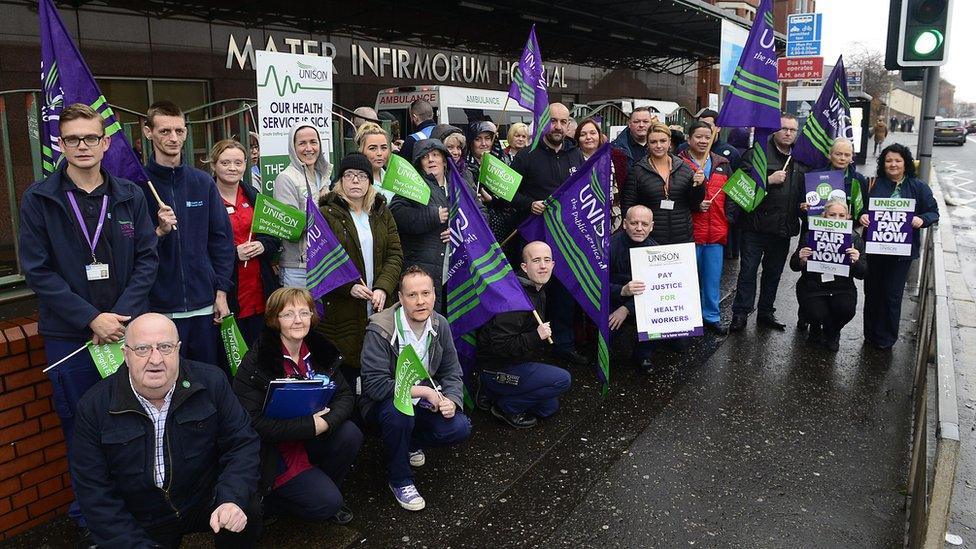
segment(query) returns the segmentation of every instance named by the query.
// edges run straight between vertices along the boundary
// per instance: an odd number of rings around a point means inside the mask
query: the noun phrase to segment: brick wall
[[[0,322],[0,541],[4,540],[64,513],[73,498],[67,469],[66,448],[58,417],[53,409],[51,399],[52,385],[42,370],[46,364],[42,341],[37,332],[36,318],[20,318]]]

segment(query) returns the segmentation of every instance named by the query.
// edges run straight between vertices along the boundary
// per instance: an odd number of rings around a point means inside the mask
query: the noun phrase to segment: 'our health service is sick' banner
[[[837,170],[832,171],[812,172],[805,174],[805,186],[806,190],[805,201],[809,207],[806,214],[811,217],[822,215],[828,200],[836,198],[846,202],[846,194],[844,190],[844,172]]]
[[[812,254],[807,261],[807,271],[845,277],[849,277],[850,271],[850,259],[846,252],[852,245],[852,234],[853,222],[849,220],[833,219],[818,216],[809,218],[808,245],[812,249]]]
[[[257,84],[258,116],[258,126],[260,137],[262,191],[271,194],[275,177],[289,165],[289,131],[295,124],[309,124],[318,130],[321,139],[320,148],[328,160],[331,149],[331,119],[333,87],[331,58],[327,57],[263,51],[255,51],[255,64]]]
[[[697,268],[695,243],[643,247],[630,249],[631,259],[632,279],[645,282],[645,293],[635,296],[635,304],[638,338],[643,341],[702,335],[703,329]]]
[[[865,249],[867,253],[882,255],[911,256],[913,230],[912,224],[915,208],[915,200],[902,198],[870,198],[868,205],[869,224],[865,237]]]

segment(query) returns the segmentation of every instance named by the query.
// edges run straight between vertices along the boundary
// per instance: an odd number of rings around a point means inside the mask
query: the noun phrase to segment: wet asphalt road
[[[722,338],[711,335],[697,339],[685,354],[658,351],[654,373],[640,376],[624,359],[629,350],[625,344],[614,347],[611,393],[602,399],[592,369],[572,369],[574,386],[564,399],[562,412],[531,431],[512,431],[483,412],[473,412],[473,437],[460,448],[427,451],[427,465],[417,471],[417,485],[427,501],[427,510],[415,514],[400,509],[387,489],[378,440],[369,436],[343,490],[356,519],[346,527],[281,519],[267,528],[262,543],[267,547],[897,547],[902,543],[904,496],[908,464],[912,346],[914,302],[906,299],[901,338],[890,355],[861,346],[860,314],[843,332],[838,354],[807,347],[796,325],[795,276],[787,270],[780,285],[777,315],[789,325],[784,333],[757,328],[751,317],[747,331]],[[64,518],[54,524],[7,542],[10,547],[61,547],[72,536]],[[209,546],[208,536],[192,536],[184,546]],[[723,281],[723,293],[728,294],[734,282],[734,264]]]

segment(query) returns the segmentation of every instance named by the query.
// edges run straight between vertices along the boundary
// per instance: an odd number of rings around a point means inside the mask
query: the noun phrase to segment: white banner
[[[630,249],[631,259],[632,279],[645,282],[644,294],[635,296],[635,303],[638,338],[642,341],[683,337],[703,334],[703,322],[701,310],[695,243],[643,247]]]
[[[271,193],[275,176],[289,165],[289,131],[295,124],[308,124],[318,129],[323,153],[328,160],[332,149],[331,118],[333,92],[332,59],[327,57],[263,51],[256,51],[255,55],[260,143],[263,192]]]

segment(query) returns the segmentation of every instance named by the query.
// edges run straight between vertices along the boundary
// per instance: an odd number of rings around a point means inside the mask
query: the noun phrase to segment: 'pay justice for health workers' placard
[[[645,282],[645,292],[635,297],[636,320],[639,340],[643,341],[703,335],[703,323],[700,301],[695,244],[691,243],[631,248],[632,279]]]

